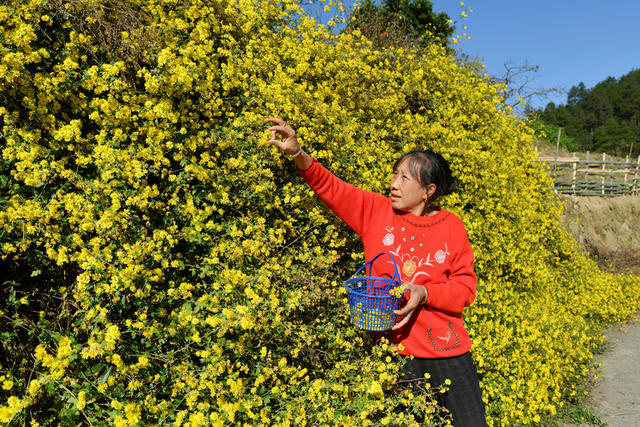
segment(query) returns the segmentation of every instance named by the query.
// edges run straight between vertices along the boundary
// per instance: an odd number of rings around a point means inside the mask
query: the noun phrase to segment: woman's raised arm
[[[269,143],[276,146],[294,159],[300,174],[310,187],[331,210],[335,213],[351,228],[357,233],[362,236],[375,213],[389,204],[387,198],[372,192],[366,191],[343,181],[321,165],[310,156],[302,150],[296,138],[295,131],[282,120],[277,118],[267,118],[265,122],[276,124],[269,129],[272,133]],[[282,139],[275,139],[278,134]]]

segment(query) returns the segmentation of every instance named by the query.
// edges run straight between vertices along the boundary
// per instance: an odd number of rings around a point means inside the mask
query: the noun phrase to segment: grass
[[[593,413],[590,409],[579,406],[571,406],[563,409],[562,413],[562,421],[571,423],[575,425],[579,425],[586,424],[592,426],[604,427],[606,425],[600,418],[599,414]]]
[[[566,399],[563,407],[559,409],[556,415],[547,419],[542,421],[541,425],[556,426],[576,425],[607,426],[602,420],[601,415],[587,406],[587,399],[588,395],[595,385],[595,375],[598,371],[598,367],[594,365],[591,371],[584,377],[582,381],[576,384],[576,392],[575,396]],[[607,345],[605,341],[603,344],[594,350],[594,354],[601,354],[607,349]]]

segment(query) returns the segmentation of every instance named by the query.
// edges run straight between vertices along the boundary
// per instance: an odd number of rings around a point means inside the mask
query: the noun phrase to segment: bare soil
[[[640,196],[626,196],[606,198],[600,197],[561,196],[565,207],[565,212],[562,218],[563,225],[576,239],[581,246],[599,263],[602,268],[610,271],[640,275]]]

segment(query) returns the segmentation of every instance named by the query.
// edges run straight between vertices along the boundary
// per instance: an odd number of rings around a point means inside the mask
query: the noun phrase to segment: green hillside
[[[575,142],[575,149],[582,151],[590,151],[607,152],[621,156],[626,154],[637,155],[640,151],[640,70],[634,70],[618,79],[610,77],[591,88],[586,88],[584,83],[580,83],[569,90],[566,104],[557,106],[551,103],[542,111],[538,111],[539,119],[548,124],[562,127],[564,132]],[[555,134],[549,137],[554,138]]]

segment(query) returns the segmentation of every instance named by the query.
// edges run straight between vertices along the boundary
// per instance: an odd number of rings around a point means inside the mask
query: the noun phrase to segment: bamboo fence
[[[602,159],[591,159],[588,151],[585,159],[580,159],[574,152],[571,158],[559,158],[557,152],[555,157],[542,156],[537,159],[545,162],[547,170],[554,180],[554,189],[560,193],[587,196],[613,197],[627,195],[640,196],[640,156],[634,161],[627,156],[624,161],[611,159],[606,153],[596,156]]]

